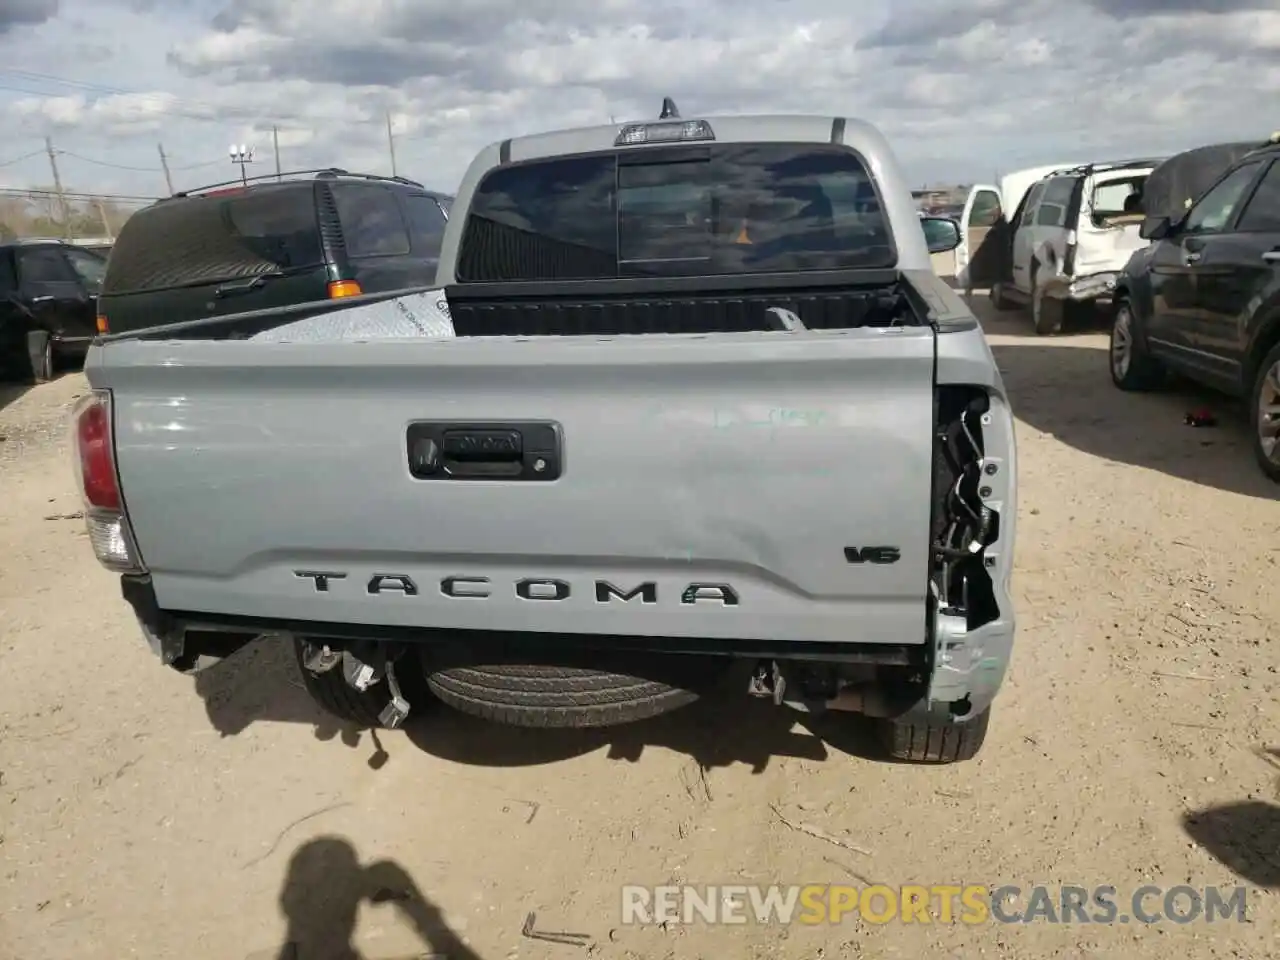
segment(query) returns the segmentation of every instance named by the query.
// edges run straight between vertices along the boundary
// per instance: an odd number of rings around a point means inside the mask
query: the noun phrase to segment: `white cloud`
[[[7,110],[10,158],[39,149],[47,133],[63,151],[62,176],[76,187],[159,193],[163,186],[156,143],[163,143],[178,187],[236,175],[224,152],[229,141],[253,143],[261,166],[274,170],[273,139],[278,139],[284,168],[336,165],[382,173],[389,169],[385,116],[391,114],[399,172],[446,189],[454,185],[475,151],[485,143],[525,132],[655,114],[663,95],[675,96],[685,113],[784,111],[858,115],[883,126],[915,181],[987,178],[996,170],[1091,152],[1111,156],[1169,151],[1214,140],[1267,135],[1279,123],[1270,112],[1280,89],[1280,14],[1273,0],[989,0],[864,0],[853,16],[847,0],[335,0],[319,16],[312,0],[11,0],[0,15],[0,110]],[[38,156],[0,171],[47,183],[48,165]]]

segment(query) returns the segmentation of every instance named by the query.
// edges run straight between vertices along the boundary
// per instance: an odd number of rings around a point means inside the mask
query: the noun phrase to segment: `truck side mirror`
[[[925,217],[920,219],[921,226],[924,232],[929,253],[932,254],[948,252],[958,247],[961,241],[960,225],[953,219],[941,217]]]

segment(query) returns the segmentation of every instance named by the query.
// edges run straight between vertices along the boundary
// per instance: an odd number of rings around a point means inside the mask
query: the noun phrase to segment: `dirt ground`
[[[1156,396],[1123,396],[1108,382],[1104,335],[1094,332],[1038,340],[1018,313],[985,318],[1016,407],[1022,483],[1015,581],[1020,629],[1010,679],[996,706],[987,747],[976,761],[940,769],[895,765],[876,760],[864,726],[847,720],[816,723],[750,700],[703,704],[636,727],[589,734],[530,732],[487,725],[445,712],[379,738],[340,730],[310,706],[285,651],[262,645],[194,679],[164,669],[144,647],[113,577],[96,566],[79,520],[64,432],[65,408],[85,387],[78,374],[0,401],[0,908],[0,958],[145,958],[232,960],[296,957],[405,958],[434,953],[456,960],[563,958],[706,960],[927,957],[1199,958],[1280,956],[1280,715],[1278,691],[1280,501],[1250,459],[1245,430],[1232,406],[1186,389]],[[622,926],[620,886],[671,883],[1112,884],[1125,893],[1143,884],[1250,884],[1247,922],[1184,925],[880,925],[850,920],[838,926]],[[589,934],[589,946],[550,943],[521,934],[531,911],[538,929]],[[1183,414],[1206,401],[1220,413],[1217,427],[1192,429]],[[863,849],[863,854],[788,825],[804,825]]]

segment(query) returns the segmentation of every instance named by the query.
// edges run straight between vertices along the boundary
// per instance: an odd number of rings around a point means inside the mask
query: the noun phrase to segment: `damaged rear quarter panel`
[[[1011,589],[1017,516],[1017,459],[1013,413],[1005,386],[987,339],[968,304],[938,276],[922,271],[910,271],[907,276],[938,331],[936,378],[938,385],[973,385],[987,390],[991,408],[983,419],[984,468],[995,465],[995,474],[983,473],[983,485],[991,491],[983,502],[1000,516],[999,537],[987,547],[988,570],[1000,615],[997,619],[963,635],[963,644],[946,649],[936,648],[928,701],[951,702],[968,698],[975,716],[989,705],[1003,683],[1011,655],[1015,628],[1015,617]]]

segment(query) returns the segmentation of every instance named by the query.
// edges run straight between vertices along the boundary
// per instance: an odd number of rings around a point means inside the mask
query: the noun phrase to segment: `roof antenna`
[[[673,99],[669,97],[664,97],[660,117],[659,119],[679,119],[680,115],[677,107]]]

